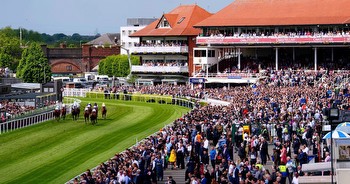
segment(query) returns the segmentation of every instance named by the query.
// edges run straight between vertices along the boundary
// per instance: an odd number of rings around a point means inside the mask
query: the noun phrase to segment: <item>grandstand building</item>
[[[290,69],[295,70],[300,69],[314,71],[321,70],[348,69],[350,57],[350,28],[350,11],[346,8],[350,6],[350,0],[236,0],[215,14],[204,20],[194,25],[194,27],[202,29],[202,33],[196,38],[197,47],[193,50],[194,58],[191,68],[195,68],[192,80],[193,82],[220,83],[254,82],[258,76],[253,73],[257,73],[263,69],[277,70],[284,69]]]
[[[141,65],[137,65],[132,66],[132,74],[138,75],[138,84],[150,84],[169,83],[176,84],[188,82],[189,75],[194,71],[193,64],[193,49],[196,45],[196,37],[201,33],[201,29],[192,27],[196,24],[212,15],[208,12],[197,5],[181,5],[170,12],[164,14],[157,20],[133,34],[129,37],[139,37],[140,41],[138,45],[130,47],[130,51],[133,55],[137,55],[141,57]]]

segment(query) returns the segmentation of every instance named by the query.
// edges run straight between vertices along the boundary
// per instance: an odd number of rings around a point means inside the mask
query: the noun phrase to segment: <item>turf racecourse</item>
[[[100,107],[103,101],[106,105],[108,111],[106,120],[99,119],[97,125],[85,124],[81,113],[79,121],[73,122],[70,114],[65,121],[56,122],[55,120],[36,125],[5,134],[0,135],[0,183],[60,183],[64,183],[89,168],[92,168],[112,157],[115,153],[120,152],[135,144],[136,140],[140,140],[157,131],[166,124],[173,122],[173,120],[188,112],[187,108],[177,106],[161,104],[117,101],[98,99],[88,99],[86,98],[82,99],[82,106],[89,102],[93,103],[97,102]]]

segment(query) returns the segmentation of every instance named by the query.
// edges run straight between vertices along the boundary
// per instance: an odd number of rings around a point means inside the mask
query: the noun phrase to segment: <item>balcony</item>
[[[188,46],[141,46],[139,47],[132,47],[130,48],[130,52],[134,54],[155,54],[159,53],[161,54],[172,53],[170,54],[179,53],[188,53]]]
[[[188,73],[188,66],[145,66],[133,65],[131,71],[132,69],[132,73]]]
[[[313,36],[309,35],[293,36],[242,36],[244,37],[236,36],[214,36],[207,37],[197,37],[197,44],[227,44],[240,45],[245,44],[249,45],[254,44],[331,44],[329,43],[336,44],[341,44],[350,43],[350,35],[335,35],[327,36],[329,35]]]

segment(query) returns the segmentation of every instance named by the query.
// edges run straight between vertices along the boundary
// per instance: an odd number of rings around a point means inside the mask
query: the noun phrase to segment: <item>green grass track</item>
[[[50,121],[8,133],[0,135],[0,183],[12,184],[25,183],[64,183],[89,168],[92,168],[112,157],[115,153],[120,152],[135,144],[136,140],[140,140],[157,131],[166,124],[172,123],[175,119],[180,117],[185,113],[189,111],[189,109],[177,106],[152,103],[147,103],[116,101],[99,99],[89,99],[82,99],[82,107],[88,102],[92,103],[97,102],[100,108],[103,101],[106,105],[108,111],[106,120],[99,119],[97,125],[85,124],[81,113],[79,121],[71,121],[71,115],[68,115],[65,121],[61,120],[60,122]]]

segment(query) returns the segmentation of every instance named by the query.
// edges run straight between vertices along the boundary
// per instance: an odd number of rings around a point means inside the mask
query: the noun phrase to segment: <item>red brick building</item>
[[[120,47],[114,44],[109,46],[105,45],[99,45],[85,44],[80,48],[68,48],[63,44],[61,44],[60,48],[49,48],[45,45],[42,46],[43,51],[49,62],[51,66],[51,72],[58,75],[77,74],[81,74],[85,72],[91,72],[98,65],[99,61],[111,55],[116,55],[120,54]]]

